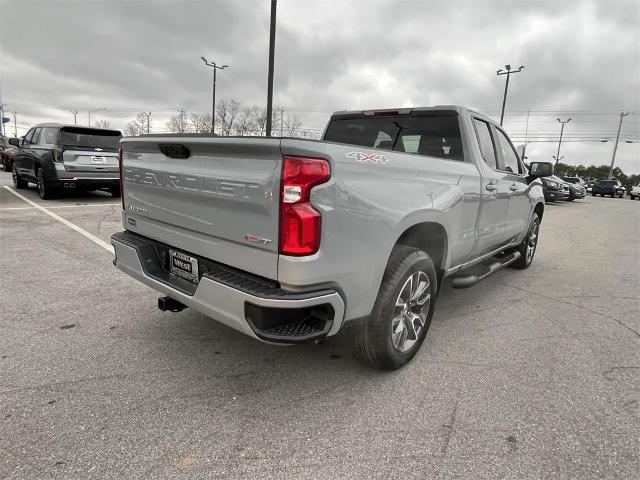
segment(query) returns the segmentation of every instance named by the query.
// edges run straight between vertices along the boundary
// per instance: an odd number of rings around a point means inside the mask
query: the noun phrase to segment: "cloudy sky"
[[[496,77],[496,70],[506,64],[526,66],[522,72],[511,77],[505,125],[515,144],[523,144],[527,132],[529,159],[549,160],[556,152],[560,126],[555,118],[573,118],[566,128],[561,153],[570,164],[609,164],[614,143],[599,140],[615,138],[621,109],[630,112],[624,119],[616,163],[628,173],[640,171],[640,1],[577,1],[279,0],[278,11],[274,104],[284,107],[287,115],[298,115],[309,130],[320,132],[332,110],[459,104],[472,107],[499,119],[505,76]],[[200,60],[201,55],[231,67],[218,75],[218,99],[234,98],[244,105],[266,105],[269,0],[198,0],[64,1],[0,0],[0,86],[5,109],[17,112],[18,134],[24,134],[31,124],[44,120],[74,121],[70,110],[77,110],[79,123],[87,123],[87,110],[103,109],[92,118],[109,120],[113,127],[121,128],[140,111],[152,111],[153,131],[166,131],[166,119],[180,107],[192,112],[208,112],[211,104],[211,72]],[[13,133],[13,123],[7,125],[7,133]]]

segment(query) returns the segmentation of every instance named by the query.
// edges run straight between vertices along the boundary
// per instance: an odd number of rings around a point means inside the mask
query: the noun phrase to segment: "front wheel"
[[[20,177],[17,171],[15,164],[12,167],[12,174],[13,184],[16,189],[26,189],[28,185],[28,182]]]
[[[536,251],[539,237],[540,220],[538,214],[534,213],[528,230],[523,241],[517,249],[521,255],[518,261],[514,262],[510,266],[517,269],[527,269],[531,264]]]
[[[409,362],[415,355],[425,339],[434,312],[437,289],[437,278],[434,265],[428,254],[416,248],[404,246],[396,246],[393,251],[385,272],[371,316],[355,326],[354,337],[355,348],[359,355],[375,367],[387,370],[395,370]]]

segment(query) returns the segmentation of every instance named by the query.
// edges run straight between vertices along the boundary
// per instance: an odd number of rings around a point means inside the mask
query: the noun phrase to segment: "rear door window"
[[[323,140],[372,148],[378,148],[460,161],[464,159],[459,124],[457,115],[436,114],[410,116],[404,115],[366,116],[360,116],[332,119]]]
[[[496,152],[489,124],[487,122],[474,118],[473,121],[480,150],[485,163],[494,170],[498,169]]]

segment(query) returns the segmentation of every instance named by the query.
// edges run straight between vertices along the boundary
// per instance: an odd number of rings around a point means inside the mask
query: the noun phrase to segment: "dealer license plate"
[[[170,261],[170,270],[172,274],[197,284],[199,279],[198,274],[198,260],[195,258],[178,251],[172,250],[169,251]]]

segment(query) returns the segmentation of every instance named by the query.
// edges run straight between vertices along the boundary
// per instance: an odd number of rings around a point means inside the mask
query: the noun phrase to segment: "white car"
[[[640,184],[631,187],[631,192],[630,190],[629,195],[632,200],[636,199],[640,199]]]

